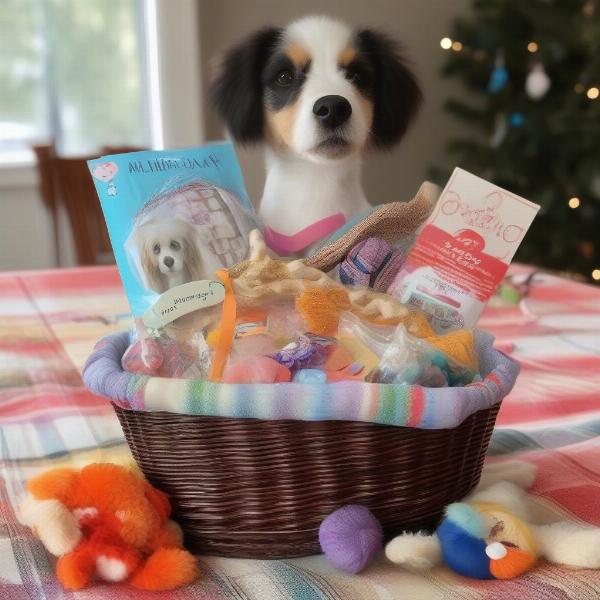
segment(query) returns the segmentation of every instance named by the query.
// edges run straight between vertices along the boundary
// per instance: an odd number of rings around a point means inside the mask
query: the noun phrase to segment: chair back
[[[89,265],[110,264],[115,262],[106,226],[99,201],[92,178],[87,165],[87,161],[91,157],[66,158],[55,156],[54,161],[54,168],[61,201],[66,209],[73,236],[78,264],[83,265]]]
[[[108,233],[92,178],[86,162],[95,156],[62,157],[57,154],[53,145],[34,147],[38,162],[40,189],[43,201],[53,212],[54,226],[57,231],[56,218],[57,207],[59,203],[65,208],[72,233],[75,247],[77,263],[81,265],[94,265],[111,264],[115,262]],[[139,150],[133,147],[122,147],[118,148],[103,148],[101,154],[128,152]]]

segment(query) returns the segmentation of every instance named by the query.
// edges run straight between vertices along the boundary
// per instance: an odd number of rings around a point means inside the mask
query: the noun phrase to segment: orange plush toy
[[[196,559],[182,547],[182,533],[178,525],[169,518],[171,508],[167,496],[129,469],[110,463],[89,464],[80,470],[65,468],[46,472],[28,482],[29,495],[21,507],[21,521],[31,527],[49,552],[59,557],[56,567],[57,577],[66,589],[85,588],[95,577],[115,582],[128,580],[133,587],[149,590],[169,590],[192,582],[198,575]]]

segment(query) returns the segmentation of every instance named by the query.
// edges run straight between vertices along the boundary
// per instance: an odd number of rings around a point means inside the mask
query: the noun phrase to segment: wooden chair
[[[60,265],[60,245],[58,221],[59,205],[65,207],[74,241],[78,265],[98,265],[115,263],[114,257],[98,197],[86,161],[96,156],[68,157],[58,156],[53,145],[40,145],[33,148],[37,158],[39,175],[39,189],[44,203],[51,213],[52,219],[57,265]],[[140,149],[131,147],[103,149],[101,154],[127,152]]]

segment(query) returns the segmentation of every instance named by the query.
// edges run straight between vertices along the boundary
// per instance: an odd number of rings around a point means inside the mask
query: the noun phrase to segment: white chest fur
[[[297,156],[277,153],[267,149],[266,154],[267,176],[259,213],[264,224],[284,235],[293,235],[320,220],[341,212],[348,220],[369,207],[361,184],[360,156],[354,155],[343,160],[316,163]]]

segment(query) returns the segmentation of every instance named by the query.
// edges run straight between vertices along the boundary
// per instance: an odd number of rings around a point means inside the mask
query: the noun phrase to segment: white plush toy
[[[530,487],[537,471],[533,465],[518,460],[485,466],[479,486],[459,505],[450,505],[464,511],[449,527],[454,527],[456,522],[464,526],[459,532],[463,539],[468,538],[472,523],[466,523],[465,516],[471,508],[477,510],[484,506],[482,523],[493,541],[493,530],[506,524],[497,521],[486,523],[485,506],[492,506],[510,516],[528,531],[534,555],[555,563],[574,568],[600,569],[600,528],[566,521],[549,523],[544,519],[539,507],[525,490]],[[423,571],[445,563],[459,573],[478,578],[513,578],[494,574],[490,577],[472,573],[474,561],[461,555],[464,571],[452,564],[454,557],[453,552],[478,552],[467,539],[466,543],[467,549],[447,546],[447,540],[442,534],[444,530],[439,529],[441,538],[435,533],[430,535],[422,532],[402,534],[389,542],[384,552],[390,561],[413,571]],[[509,542],[503,545],[499,542],[490,543],[490,537],[476,535],[470,539],[478,541],[483,552],[483,562],[489,558],[489,564],[493,564],[495,560],[504,558],[515,546]],[[446,520],[452,521],[455,516],[449,508]],[[458,537],[451,535],[452,542]]]

